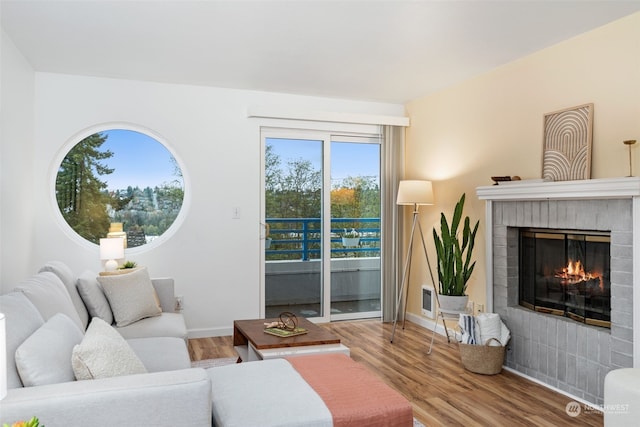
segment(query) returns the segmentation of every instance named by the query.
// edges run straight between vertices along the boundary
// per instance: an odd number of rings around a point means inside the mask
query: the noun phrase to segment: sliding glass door
[[[272,130],[263,132],[264,159],[263,202],[264,217],[263,286],[264,315],[268,318],[277,317],[282,311],[290,311],[301,317],[323,319],[348,319],[380,316],[381,275],[380,270],[380,144],[378,138],[363,136],[335,136],[325,133],[308,133]]]
[[[331,274],[331,319],[346,319],[379,317],[381,312],[380,227],[380,145],[378,138],[353,138],[333,136],[331,144],[331,192],[330,190],[332,235]]]
[[[265,137],[264,142],[265,149],[264,202],[266,231],[264,265],[264,276],[265,314],[267,318],[276,317],[283,311],[289,311],[304,317],[324,317],[323,299],[322,206],[323,147],[324,140]]]

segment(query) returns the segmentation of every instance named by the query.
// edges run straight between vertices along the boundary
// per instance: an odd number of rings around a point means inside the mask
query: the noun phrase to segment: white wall
[[[303,111],[324,111],[386,115],[402,115],[405,109],[400,105],[384,104],[203,87],[40,73],[36,73],[35,108],[34,179],[32,189],[34,218],[33,222],[34,240],[29,266],[32,272],[48,260],[59,259],[65,262],[78,274],[87,269],[99,270],[98,247],[74,238],[60,219],[53,195],[53,185],[57,166],[76,133],[100,123],[125,122],[148,128],[163,137],[182,165],[191,202],[184,222],[174,235],[161,245],[128,258],[148,267],[152,276],[174,276],[178,293],[184,296],[186,321],[192,336],[230,334],[233,319],[259,317],[260,152],[259,119],[247,119],[247,109],[253,106],[270,106]],[[25,227],[20,227],[2,236],[3,243],[15,240]],[[232,219],[233,207],[240,207],[241,219]],[[3,206],[13,201],[3,199]],[[15,204],[23,203],[16,197]]]
[[[32,241],[33,200],[31,196],[33,181],[33,119],[34,97],[34,71],[3,30],[0,30],[0,170],[0,291],[5,291],[10,284],[14,285],[29,273]]]
[[[491,176],[519,176],[525,179],[542,178],[543,116],[547,113],[587,103],[594,103],[592,159],[591,178],[621,177],[628,174],[629,152],[622,140],[640,139],[640,13],[636,13],[518,60],[456,86],[409,103],[407,109],[412,124],[407,133],[406,168],[409,177],[433,180],[436,205],[420,211],[423,229],[429,230],[438,224],[440,212],[446,212],[449,218],[460,195],[466,193],[465,214],[481,222],[474,252],[477,263],[468,290],[471,300],[486,305],[486,292],[485,203],[474,194],[477,186],[492,185]],[[411,285],[410,313],[420,314],[419,300],[420,281],[416,280]],[[635,176],[640,175],[640,147],[632,150]],[[431,242],[427,247],[435,260],[435,250]]]

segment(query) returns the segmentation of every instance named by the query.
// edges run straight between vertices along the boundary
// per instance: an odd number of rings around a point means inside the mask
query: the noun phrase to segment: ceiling
[[[404,103],[450,86],[640,10],[640,1],[549,1],[460,1],[302,0],[168,1],[134,0],[104,1],[82,0],[68,1],[0,0],[1,26],[36,71],[189,84],[396,103]]]

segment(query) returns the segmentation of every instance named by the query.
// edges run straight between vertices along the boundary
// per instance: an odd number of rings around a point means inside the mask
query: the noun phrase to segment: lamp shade
[[[6,334],[5,315],[2,313],[0,313],[0,400],[6,396],[7,392],[7,371],[6,348]]]
[[[118,237],[119,238],[100,238],[100,259],[103,260],[119,259],[124,258],[124,246],[123,239]]]
[[[100,238],[100,260],[106,260],[105,269],[108,271],[116,270],[118,265],[115,260],[124,258],[124,242],[123,238],[117,237],[113,238]]]
[[[433,205],[434,201],[432,185],[432,181],[416,180],[402,180],[399,184],[397,199],[397,205]]]

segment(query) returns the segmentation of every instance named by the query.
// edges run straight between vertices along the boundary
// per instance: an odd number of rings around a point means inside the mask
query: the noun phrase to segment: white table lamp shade
[[[0,400],[6,396],[7,392],[7,371],[6,348],[6,326],[5,315],[2,313],[0,313]]]
[[[402,180],[399,184],[397,199],[397,205],[433,205],[434,201],[432,185],[432,181],[414,180]]]
[[[100,238],[100,260],[106,260],[105,267],[106,271],[111,271],[117,269],[118,265],[115,260],[124,258],[124,245],[123,238],[119,237],[114,238]]]

